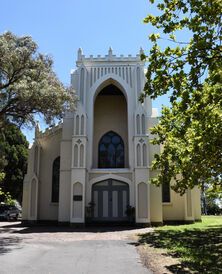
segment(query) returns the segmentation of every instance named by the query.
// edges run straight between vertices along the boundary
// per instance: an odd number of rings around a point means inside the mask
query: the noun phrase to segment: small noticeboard
[[[73,201],[82,201],[82,195],[74,195],[73,197]]]

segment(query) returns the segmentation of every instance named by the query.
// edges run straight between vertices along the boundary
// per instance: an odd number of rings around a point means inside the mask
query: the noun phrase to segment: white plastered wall
[[[60,146],[62,135],[62,130],[60,129],[46,137],[40,138],[39,140],[41,144],[40,172],[39,175],[39,189],[38,212],[38,219],[43,220],[58,220],[58,203],[51,203],[52,187],[52,173],[53,163],[56,158],[60,156]]]
[[[158,187],[152,184],[150,184],[150,201],[151,223],[161,223],[163,222],[163,218],[162,201],[162,191],[161,187]],[[155,177],[157,174],[157,172],[151,171],[150,172],[150,178]]]
[[[72,152],[72,144],[73,124],[73,120],[74,114],[67,114],[65,118],[64,117],[62,136],[61,144],[60,149],[60,185],[59,200],[59,204],[58,221],[61,222],[69,222],[70,220],[70,204],[71,182],[71,174]]]
[[[30,150],[29,149],[28,162],[28,166],[27,173],[25,176],[23,184],[23,207],[24,211],[22,215],[22,219],[25,220],[29,220],[34,221],[38,219],[38,200],[39,194],[38,196],[39,188],[39,174],[40,166],[41,148],[40,144],[36,139],[35,141]]]
[[[148,170],[144,168],[145,169],[140,169],[136,168],[135,171],[135,187],[136,207],[136,223],[150,223],[150,185],[148,182]],[[142,211],[145,211],[145,214],[141,214]]]
[[[171,189],[170,192],[170,202],[168,203],[163,203],[163,221],[181,221],[185,220],[185,196],[180,196],[180,195],[176,193]]]
[[[75,170],[71,179],[70,204],[70,222],[73,223],[84,223],[85,221],[85,176],[86,172],[85,172],[84,168],[82,169],[77,169]],[[78,196],[81,197],[81,200],[77,201],[76,202],[74,196]]]
[[[29,214],[29,206],[30,200],[29,202],[30,196],[30,192],[29,187],[31,179],[31,177],[33,174],[34,156],[34,150],[33,145],[29,150],[28,156],[28,160],[27,173],[24,178],[23,186],[23,190],[22,207],[22,219],[24,220],[28,220]]]

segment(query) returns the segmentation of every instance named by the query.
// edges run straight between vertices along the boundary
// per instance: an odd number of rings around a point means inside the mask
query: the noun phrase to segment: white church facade
[[[59,223],[82,224],[89,222],[110,222],[114,223],[127,222],[135,218],[135,223],[144,225],[161,224],[166,221],[172,221],[191,222],[200,219],[200,193],[198,189],[188,190],[185,195],[181,196],[172,191],[169,186],[159,187],[150,184],[150,180],[156,173],[150,169],[154,154],[160,152],[160,147],[149,144],[152,137],[148,129],[155,125],[158,121],[155,109],[152,109],[152,103],[150,98],[146,98],[142,105],[137,99],[143,89],[145,81],[144,64],[140,59],[140,53],[136,56],[115,56],[110,48],[106,56],[88,57],[84,56],[79,48],[76,69],[71,72],[71,84],[78,94],[79,99],[76,111],[66,114],[61,124],[41,132],[37,125],[35,135],[35,139],[29,153],[28,168],[24,181],[23,192],[23,221],[55,221]]]

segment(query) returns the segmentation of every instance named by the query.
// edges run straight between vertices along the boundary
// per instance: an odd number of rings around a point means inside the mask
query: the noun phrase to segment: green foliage
[[[4,172],[0,172],[0,183],[1,183],[5,176]]]
[[[222,221],[222,217],[204,216],[202,218],[202,222],[189,225],[169,226],[165,226],[161,228],[157,228],[154,232],[140,235],[139,244],[148,245],[157,248],[165,249],[168,251],[168,255],[179,259],[180,263],[166,266],[171,273],[221,273],[222,271]]]
[[[219,187],[215,187],[209,186],[206,184],[205,183],[204,188],[201,189],[203,190],[202,197],[202,211],[204,214],[211,215],[218,215],[222,214],[222,202],[221,204],[222,198],[222,189]]]
[[[193,90],[202,88],[202,84],[201,78],[207,69],[212,71],[221,66],[221,38],[222,34],[221,19],[222,2],[219,0],[175,0],[171,1],[166,0],[162,1],[158,1],[157,7],[161,14],[157,16],[149,15],[144,19],[144,23],[149,23],[158,29],[162,29],[163,37],[159,34],[151,34],[149,37],[153,45],[147,60],[149,64],[146,77],[148,81],[145,86],[145,92],[153,98],[166,93],[172,90],[171,101],[173,101],[179,96],[183,96],[183,92],[189,90]],[[189,41],[178,41],[175,36],[181,30],[191,33],[191,37]],[[160,38],[169,40],[176,47],[165,47],[162,51],[157,42]],[[152,4],[156,1],[150,1]]]
[[[0,143],[0,183],[1,183],[5,176],[5,172],[4,174],[3,169],[6,164],[5,156],[4,154],[4,150],[2,146],[1,148],[1,141]],[[0,139],[3,137],[0,132]]]
[[[28,149],[28,143],[25,137],[17,126],[12,124],[7,123],[4,129],[0,130],[0,149],[5,160],[5,163],[2,169],[5,175],[1,182],[1,186],[3,194],[1,200],[7,199],[9,202],[13,198],[21,202],[22,198],[22,192],[23,180],[27,165]]]
[[[151,34],[150,39],[154,44],[146,59],[149,63],[146,76],[147,80],[141,100],[147,95],[154,98],[170,92],[171,108],[163,108],[160,122],[151,132],[156,135],[153,144],[163,144],[163,150],[161,154],[156,156],[152,168],[160,170],[159,176],[152,181],[158,185],[162,184],[165,180],[170,181],[173,177],[176,182],[173,186],[174,190],[183,194],[188,187],[201,186],[205,183],[211,184],[213,188],[222,188],[222,138],[222,65],[222,56],[221,47],[222,29],[221,20],[222,2],[218,0],[177,0],[171,1],[158,1],[157,7],[161,14],[157,16],[148,15],[144,21],[151,24],[158,29],[162,29],[163,36],[175,46],[167,46],[161,50],[160,43],[161,35]],[[176,37],[181,31],[192,34],[189,41],[178,41]]]
[[[210,79],[205,83],[201,93],[197,90],[192,93],[190,102],[186,107],[185,111],[183,107],[183,101],[174,102],[171,108],[164,108],[160,122],[156,127],[152,129],[152,133],[157,135],[153,142],[155,144],[160,144],[164,143],[164,148],[161,154],[156,156],[153,166],[156,169],[160,169],[161,171],[156,182],[161,184],[166,178],[169,180],[173,177],[177,183],[172,187],[177,191],[183,194],[187,187],[192,187],[195,185],[201,185],[206,182],[211,185],[215,189],[221,186],[222,159],[221,155],[222,151],[222,89],[222,71],[219,71],[220,80],[215,85]]]
[[[76,96],[71,88],[65,88],[61,82],[58,79],[52,69],[53,63],[52,58],[37,52],[37,44],[29,36],[19,37],[9,32],[0,35],[0,121],[0,127],[4,124],[5,121],[9,120],[20,125],[24,123],[34,123],[34,113],[42,113],[47,123],[51,123],[54,118],[61,118],[65,111],[74,108],[76,100]]]
[[[207,215],[220,215],[222,214],[222,210],[219,206],[216,200],[217,199],[209,198],[208,198],[206,202],[207,212],[206,211]]]
[[[9,192],[5,193],[0,187],[0,201],[6,204],[11,205],[15,205],[15,200],[13,200]]]

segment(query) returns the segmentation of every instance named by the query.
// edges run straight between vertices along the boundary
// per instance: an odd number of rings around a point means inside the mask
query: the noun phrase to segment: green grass
[[[179,264],[169,266],[168,269],[173,273],[211,273],[213,274],[222,273],[222,216],[202,216],[202,222],[188,225],[166,226],[160,228],[156,228],[154,232],[140,235],[139,242],[141,244],[147,244],[156,248],[163,248],[167,250],[169,255],[175,257],[179,258],[181,263]]]

